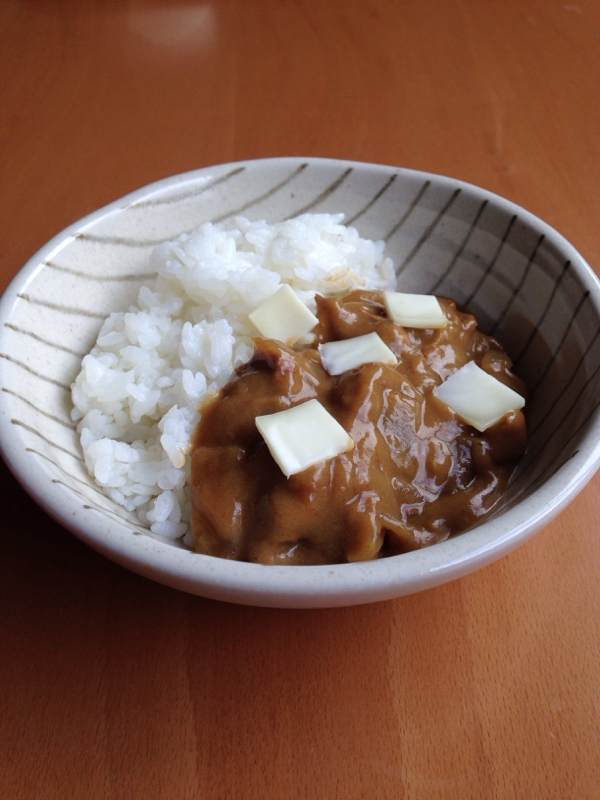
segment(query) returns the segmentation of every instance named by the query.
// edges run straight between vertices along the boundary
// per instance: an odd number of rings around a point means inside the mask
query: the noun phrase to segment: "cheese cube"
[[[520,409],[526,404],[524,398],[516,392],[479,367],[474,362],[470,362],[451,375],[443,384],[434,389],[434,394],[468,423],[482,432],[500,420],[506,413]]]
[[[384,291],[384,303],[389,316],[396,323],[403,326],[422,329],[431,328],[436,329],[446,327],[448,320],[441,307],[437,298],[433,295],[410,294],[397,292]]]
[[[348,339],[320,344],[318,347],[324,368],[332,375],[337,375],[367,363],[384,363],[390,365],[398,364],[396,356],[382,340],[375,332]]]
[[[309,467],[353,449],[355,443],[344,429],[317,399],[312,399],[293,407],[273,414],[256,417],[256,425],[266,443],[271,454],[282,471],[287,477],[303,471]]]
[[[272,295],[261,303],[257,307],[248,317],[263,336],[281,341],[288,344],[298,339],[306,334],[318,323],[318,319],[310,311],[298,297],[288,284],[284,284]]]

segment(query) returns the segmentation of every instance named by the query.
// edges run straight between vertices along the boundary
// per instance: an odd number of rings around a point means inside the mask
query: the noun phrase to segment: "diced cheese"
[[[437,298],[433,295],[412,294],[384,291],[384,303],[389,316],[396,323],[405,327],[424,329],[429,328],[436,329],[445,327],[448,322],[447,318],[442,309]]]
[[[266,443],[271,454],[284,474],[289,477],[318,463],[332,458],[353,449],[355,443],[344,429],[317,399],[312,399],[301,404],[277,413],[256,417],[256,425]]]
[[[457,414],[480,431],[484,431],[503,417],[506,413],[520,409],[526,404],[524,398],[516,392],[479,367],[474,362],[470,362],[451,375],[443,384],[434,389],[434,394]]]
[[[397,357],[382,340],[375,332],[348,339],[320,344],[318,348],[325,368],[331,375],[337,375],[367,363],[383,363],[391,365],[397,364]]]
[[[285,343],[291,343],[308,333],[319,321],[298,297],[288,284],[284,284],[272,295],[261,303],[257,307],[249,316],[251,321],[263,336],[281,341]]]

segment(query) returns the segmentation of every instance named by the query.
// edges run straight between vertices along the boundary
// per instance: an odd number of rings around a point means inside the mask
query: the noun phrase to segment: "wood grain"
[[[596,477],[560,517],[520,550],[478,573],[425,593],[382,604],[329,611],[284,611],[235,607],[181,594],[132,575],[92,552],[43,514],[1,464],[3,558],[0,564],[0,796],[8,798],[230,799],[321,798],[412,800],[533,797],[593,799],[600,796],[600,541],[600,480]],[[600,264],[600,7],[592,0],[483,3],[478,0],[222,0],[211,2],[5,0],[0,6],[0,290],[44,241],[84,214],[152,180],[213,163],[276,155],[330,156],[395,164],[447,174],[479,184],[524,205],[564,233],[597,270]]]

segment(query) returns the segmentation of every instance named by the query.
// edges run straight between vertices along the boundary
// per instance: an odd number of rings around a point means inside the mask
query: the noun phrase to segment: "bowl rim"
[[[102,555],[139,574],[169,586],[209,598],[260,606],[305,608],[345,606],[383,600],[431,588],[470,573],[506,555],[551,521],[590,480],[600,466],[600,415],[590,420],[585,447],[526,499],[472,530],[429,548],[389,558],[351,564],[315,566],[270,566],[231,561],[193,553],[147,535],[116,528],[104,514],[83,505],[67,488],[52,481],[40,461],[27,452],[10,421],[10,411],[4,393],[0,392],[0,452],[10,470],[28,493],[52,518]],[[518,213],[521,219],[541,232],[570,259],[574,270],[585,284],[600,316],[600,282],[593,270],[572,244],[553,227],[517,204],[480,186],[446,176],[394,166],[341,159],[293,156],[253,159],[210,165],[154,181],[106,205],[72,223],[43,245],[15,275],[0,298],[0,351],[3,344],[5,324],[9,319],[21,293],[55,249],[103,218],[109,217],[152,195],[206,177],[212,170],[248,166],[263,168],[304,163],[328,168],[334,165],[406,175],[452,186],[486,199],[510,214]],[[5,368],[0,362],[0,379]]]

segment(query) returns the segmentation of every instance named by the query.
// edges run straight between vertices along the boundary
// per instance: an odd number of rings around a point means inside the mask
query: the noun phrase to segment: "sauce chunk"
[[[314,346],[296,350],[272,339],[256,338],[253,360],[238,369],[232,381],[202,407],[192,451],[192,527],[196,552],[232,559],[270,564],[312,565],[362,561],[406,552],[437,543],[471,526],[497,502],[526,446],[525,420],[521,411],[511,412],[480,434],[433,395],[433,389],[470,360],[525,397],[524,383],[511,372],[511,361],[496,340],[479,332],[474,316],[458,311],[452,301],[439,299],[449,324],[444,328],[421,330],[401,327],[388,318],[381,293],[356,291],[342,298],[317,298],[319,322]],[[278,412],[312,398],[318,399],[355,441],[355,449],[286,478],[273,459],[254,422],[257,416]],[[373,362],[333,377],[323,368],[317,344],[355,337],[376,331],[398,359],[396,366]]]

